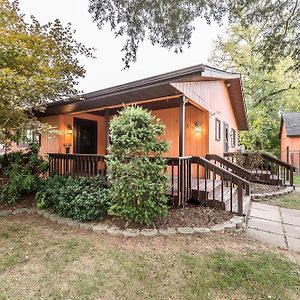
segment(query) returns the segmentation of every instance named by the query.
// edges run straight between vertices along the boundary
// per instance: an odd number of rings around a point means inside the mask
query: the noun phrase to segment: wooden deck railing
[[[49,175],[56,174],[61,175],[84,176],[91,177],[95,176],[99,174],[105,176],[106,172],[106,168],[104,159],[105,157],[104,155],[88,154],[68,154],[52,153],[48,153],[50,163],[49,170]]]
[[[176,207],[181,206],[185,206],[186,203],[191,197],[191,156],[189,157],[167,157],[168,172],[170,177],[170,189],[168,194],[171,198],[172,205]]]
[[[249,195],[249,182],[244,179],[217,165],[202,157],[166,157],[167,168],[170,179],[170,187],[167,193],[173,206],[185,206],[186,202],[193,198],[206,205],[218,208],[224,208],[227,204],[227,210],[234,211],[243,214],[243,195]],[[99,174],[106,175],[105,155],[81,154],[71,154],[49,153],[50,166],[49,171],[50,175],[54,174],[91,177]]]
[[[293,186],[293,180],[295,168],[290,164],[283,161],[268,154],[264,153],[258,153],[254,154],[249,152],[241,153],[230,152],[224,153],[224,157],[225,157],[233,163],[238,164],[247,169],[252,173],[251,181],[261,182],[273,185],[288,185]],[[245,162],[250,160],[252,155],[255,155],[260,158],[259,162],[251,164]],[[244,157],[244,160],[238,160],[237,157]]]

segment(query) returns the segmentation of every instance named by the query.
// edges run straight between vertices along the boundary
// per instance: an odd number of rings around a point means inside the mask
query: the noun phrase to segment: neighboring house
[[[109,120],[125,105],[136,104],[148,109],[166,125],[166,132],[164,138],[170,142],[170,150],[167,156],[204,156],[209,153],[217,154],[223,156],[224,152],[237,150],[238,132],[248,129],[247,118],[244,101],[240,74],[226,72],[204,65],[195,66],[98,91],[83,95],[84,100],[72,99],[65,101],[59,101],[49,104],[44,113],[36,113],[41,120],[55,127],[60,131],[60,135],[49,135],[45,134],[41,136],[41,154],[45,156],[50,153],[105,154],[109,139]]]
[[[0,142],[0,155],[2,155],[6,153],[18,151],[27,151],[28,149],[28,145],[30,145],[32,143],[40,143],[40,135],[32,130],[28,129],[24,130],[23,131],[22,138],[18,138],[20,139],[16,142],[9,142],[11,143],[5,145]]]
[[[289,112],[282,114],[281,123],[280,133],[281,145],[281,159],[291,164],[296,168],[300,169],[300,112]]]

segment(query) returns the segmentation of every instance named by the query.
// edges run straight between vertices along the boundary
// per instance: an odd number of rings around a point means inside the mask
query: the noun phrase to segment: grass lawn
[[[294,192],[294,193],[284,196],[267,200],[268,203],[282,207],[293,209],[299,209],[300,211],[300,192]]]
[[[300,187],[300,173],[296,173],[298,174],[295,174],[294,179],[294,185]]]
[[[184,236],[128,239],[103,235],[98,235],[53,224],[36,216],[15,216],[0,220],[0,299],[300,299],[300,254],[289,252],[258,243],[247,238],[242,234],[211,235],[206,237]]]

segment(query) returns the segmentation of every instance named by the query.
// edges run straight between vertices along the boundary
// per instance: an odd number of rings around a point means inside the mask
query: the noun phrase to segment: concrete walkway
[[[254,238],[280,247],[285,249],[289,249],[300,252],[300,210],[288,209],[256,202],[252,202],[248,224],[246,232],[250,236]]]

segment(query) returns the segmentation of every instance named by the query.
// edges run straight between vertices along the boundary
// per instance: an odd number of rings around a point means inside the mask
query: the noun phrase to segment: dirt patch
[[[254,194],[259,194],[272,193],[281,190],[285,189],[285,187],[283,186],[278,186],[263,184],[255,183],[251,183],[250,185],[251,189],[251,193]]]
[[[183,227],[211,227],[217,224],[221,224],[230,219],[233,215],[232,213],[192,204],[187,204],[187,206],[183,208],[172,208],[169,210],[167,218],[158,220],[153,226],[143,226],[135,223],[129,222],[125,222],[115,217],[106,216],[101,222],[108,224],[110,226],[116,226],[122,228],[128,227],[129,228],[143,229],[144,228],[154,228],[161,229]]]
[[[31,208],[36,206],[35,201],[35,197],[34,195],[30,195],[28,196],[24,196],[20,199],[21,200],[15,203],[11,204],[9,204],[4,202],[0,202],[0,210],[4,210],[20,208]]]

